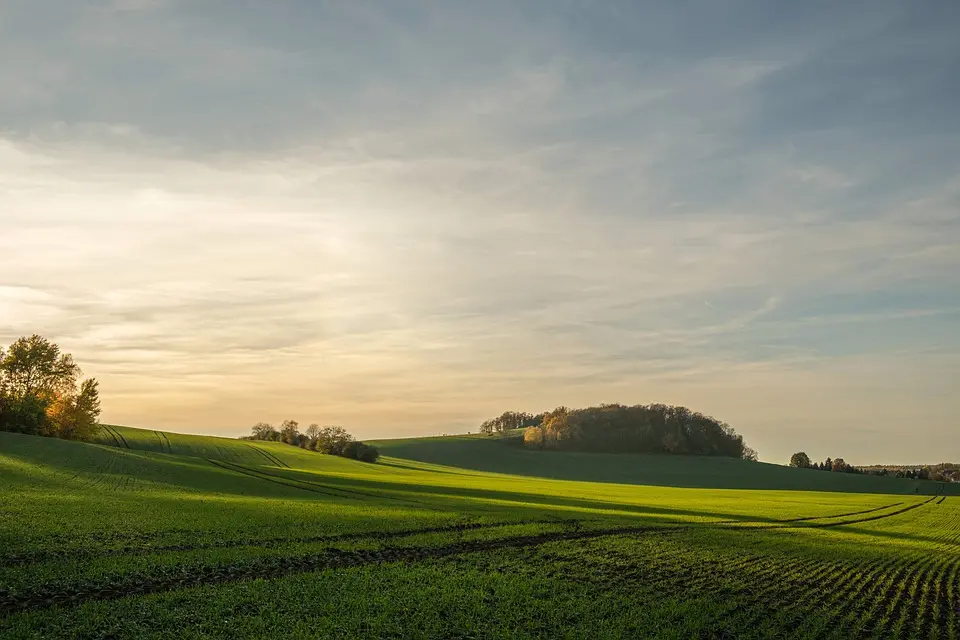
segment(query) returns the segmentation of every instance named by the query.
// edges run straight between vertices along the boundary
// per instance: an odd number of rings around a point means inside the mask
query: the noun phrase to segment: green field
[[[0,636],[16,638],[264,637],[403,638],[715,638],[959,638],[960,497],[930,495],[956,486],[800,470],[740,461],[685,457],[530,452],[497,438],[460,437],[381,441],[381,462],[369,464],[305,451],[285,445],[111,427],[93,445],[0,432]]]

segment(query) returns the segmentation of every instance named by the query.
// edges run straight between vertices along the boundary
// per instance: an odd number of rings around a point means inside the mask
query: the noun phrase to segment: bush
[[[380,455],[378,449],[371,445],[356,441],[350,441],[344,448],[341,456],[365,462],[373,463],[377,461]]]

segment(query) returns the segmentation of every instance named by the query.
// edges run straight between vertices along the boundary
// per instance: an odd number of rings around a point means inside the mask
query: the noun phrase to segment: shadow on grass
[[[325,476],[319,479],[317,475],[307,472],[257,468],[257,473],[322,488],[353,492],[359,494],[388,500],[392,497],[429,497],[431,505],[469,511],[485,510],[484,506],[493,508],[498,511],[516,509],[529,513],[531,509],[546,510],[572,510],[584,512],[613,511],[621,516],[625,514],[653,518],[666,522],[691,517],[730,522],[779,523],[779,519],[753,515],[723,513],[701,510],[648,506],[602,500],[545,495],[537,493],[495,489],[485,489],[466,487],[447,487],[417,483],[393,482],[335,476]],[[603,517],[605,514],[593,513],[592,517]]]

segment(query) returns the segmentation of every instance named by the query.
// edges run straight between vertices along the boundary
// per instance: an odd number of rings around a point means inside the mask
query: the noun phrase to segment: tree
[[[20,399],[5,395],[0,395],[0,430],[10,432],[37,435],[47,435],[47,410],[49,406],[49,401],[30,395]]]
[[[376,447],[358,441],[352,440],[344,446],[342,454],[345,457],[371,463],[376,462],[379,457],[379,452]]]
[[[97,421],[101,412],[98,384],[95,379],[84,380],[78,387],[77,382],[81,372],[70,354],[62,353],[59,346],[40,336],[21,337],[7,349],[0,349],[0,430],[71,439],[90,439],[99,428]]]
[[[355,439],[341,426],[326,426],[319,429],[316,441],[316,450],[322,453],[337,455],[342,455],[346,445]]]
[[[63,394],[56,398],[47,411],[47,415],[50,421],[51,435],[61,438],[79,440],[91,440],[98,430],[97,420],[101,412],[97,380],[90,379],[83,382],[78,393]]]
[[[524,432],[524,445],[534,448],[542,448],[544,441],[544,431],[542,427],[536,426],[529,426]]]
[[[811,465],[811,461],[808,455],[804,452],[798,452],[793,454],[790,460],[790,466],[798,468],[809,468]]]
[[[256,440],[263,440],[268,441],[274,439],[274,434],[278,433],[271,424],[263,422],[259,422],[252,427],[251,432],[251,439]]]
[[[320,427],[317,423],[313,423],[306,428],[305,435],[311,440],[316,440],[320,431]]]
[[[81,372],[70,354],[61,353],[59,346],[38,335],[34,335],[28,338],[21,337],[11,345],[0,362],[0,366],[5,378],[4,386],[6,394],[16,399],[22,399],[30,395],[50,399],[58,393],[66,393],[72,391]]]
[[[299,428],[299,423],[294,420],[285,420],[280,427],[280,431],[281,441],[287,444],[295,445],[298,444]]]
[[[842,458],[835,458],[830,466],[830,471],[835,472],[844,472],[848,466]]]

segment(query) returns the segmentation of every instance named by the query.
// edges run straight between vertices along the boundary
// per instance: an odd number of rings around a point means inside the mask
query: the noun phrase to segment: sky
[[[766,461],[785,462],[795,450],[860,464],[960,460],[960,3],[922,0],[772,3],[765,0],[396,2],[117,0],[7,0],[0,7],[0,345],[37,332],[61,344],[101,386],[104,422],[238,437],[257,421],[342,424],[361,439],[465,432],[507,409],[536,411],[609,402],[682,404],[730,423]]]

